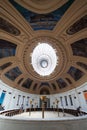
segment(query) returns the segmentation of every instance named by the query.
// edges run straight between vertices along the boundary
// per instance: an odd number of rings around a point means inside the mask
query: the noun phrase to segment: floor
[[[13,116],[12,118],[16,119],[23,118],[27,119],[25,118],[29,119],[27,118],[32,119],[30,118],[34,119],[32,118],[36,119],[34,118],[40,118],[38,119],[42,118],[42,111],[37,112],[37,111],[33,112],[26,112]],[[45,111],[44,114],[44,118],[52,118],[50,119],[55,118],[69,117],[74,117],[74,116],[66,113],[58,112],[60,113],[53,111],[55,112],[49,111]]]

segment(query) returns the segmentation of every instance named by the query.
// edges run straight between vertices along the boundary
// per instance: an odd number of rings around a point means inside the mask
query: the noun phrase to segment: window
[[[29,99],[31,97],[27,97],[26,107],[27,105],[28,107]]]
[[[70,103],[72,107],[73,103],[71,95],[69,95]]]
[[[63,106],[63,101],[61,96],[60,98],[61,106]]]
[[[18,106],[19,104],[19,102],[21,95],[18,95],[17,104]]]
[[[66,106],[68,106],[67,96],[64,96],[65,100]]]

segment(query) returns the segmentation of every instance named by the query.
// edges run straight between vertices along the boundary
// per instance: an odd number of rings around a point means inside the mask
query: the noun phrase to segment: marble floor
[[[15,115],[11,118],[17,118],[15,119],[21,118],[34,119],[32,118],[36,119],[34,118],[40,118],[38,119],[42,118],[42,111],[37,111],[33,112],[26,112],[16,115]],[[75,116],[65,113],[59,112],[59,116],[58,117],[58,112],[53,111],[55,112],[51,111],[46,111],[45,110],[44,115],[45,120],[47,118],[52,118],[50,119],[54,118],[58,118],[69,117],[73,117]]]

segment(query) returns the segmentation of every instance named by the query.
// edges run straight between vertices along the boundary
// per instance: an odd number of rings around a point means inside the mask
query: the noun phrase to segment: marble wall
[[[32,101],[33,108],[34,107],[38,106],[39,107],[41,106],[40,101],[40,99],[41,95],[37,95],[26,93],[11,87],[11,86],[6,85],[6,84],[1,81],[0,82],[0,99],[1,97],[1,93],[2,95],[3,91],[5,92],[5,96],[3,101],[2,106],[4,106],[5,111],[6,110],[19,109],[23,103],[24,110],[25,109],[31,107],[30,104],[31,99]],[[73,109],[77,109],[78,106],[81,106],[81,110],[87,112],[87,101],[86,97],[87,89],[87,83],[83,84],[82,86],[78,86],[78,87],[69,91],[63,93],[51,95],[46,95],[47,99],[49,99],[49,105],[46,106],[49,107],[47,106],[54,107],[56,107],[57,106],[56,101],[56,99],[59,100],[58,107],[61,108]]]

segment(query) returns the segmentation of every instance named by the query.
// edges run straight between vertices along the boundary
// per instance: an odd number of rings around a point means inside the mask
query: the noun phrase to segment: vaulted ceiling
[[[52,1],[48,0],[41,1],[43,0],[2,0],[0,3],[0,76],[1,80],[10,86],[17,89],[27,92],[37,94],[49,94],[60,93],[72,89],[81,85],[87,81],[87,0],[56,0]],[[51,75],[47,76],[42,76],[35,72],[32,66],[31,61],[31,55],[34,49],[39,43],[46,43],[50,44],[55,50],[56,48],[56,53],[58,57],[58,64],[55,69],[55,71]]]

